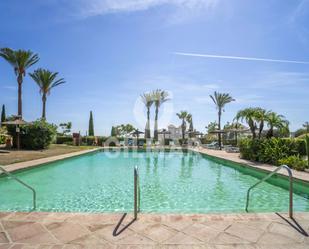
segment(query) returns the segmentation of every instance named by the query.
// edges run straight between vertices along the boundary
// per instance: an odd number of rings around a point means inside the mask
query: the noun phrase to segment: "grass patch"
[[[0,153],[0,165],[6,165],[14,163],[23,162],[38,159],[55,156],[85,150],[92,149],[98,147],[88,146],[77,146],[61,145],[51,144],[48,149],[42,150],[19,150],[21,151],[13,150],[4,150],[10,152],[8,153]]]

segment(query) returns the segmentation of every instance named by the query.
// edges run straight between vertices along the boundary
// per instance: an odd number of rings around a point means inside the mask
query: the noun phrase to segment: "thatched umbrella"
[[[190,134],[196,136],[203,136],[204,134],[200,132],[195,130],[193,131],[190,130],[185,133]]]
[[[226,130],[214,130],[209,132],[210,133],[217,134],[219,137],[219,134],[223,134],[227,132]],[[220,150],[222,150],[222,145],[220,142],[219,145]]]
[[[250,129],[246,128],[235,128],[226,130],[228,132],[233,132],[235,135],[235,139],[237,145],[238,136],[236,136],[240,133],[244,133],[250,131]]]
[[[140,131],[137,129],[131,133],[131,135],[136,136],[136,142],[138,146],[138,142],[139,136],[140,134],[144,134],[144,132]]]
[[[19,118],[15,120],[2,122],[2,124],[7,125],[14,125],[16,126],[17,140],[16,142],[17,146],[17,150],[20,150],[20,127],[18,126],[23,125],[28,124],[28,123],[20,118]]]

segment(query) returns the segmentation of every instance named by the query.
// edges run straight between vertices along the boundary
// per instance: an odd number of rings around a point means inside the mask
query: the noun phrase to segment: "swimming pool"
[[[219,160],[195,152],[169,151],[116,151],[100,151],[60,161],[14,173],[19,178],[36,189],[37,195],[37,211],[88,212],[124,212],[133,210],[133,170],[136,164],[139,169],[141,189],[141,212],[174,213],[188,213],[245,212],[246,193],[249,187],[255,183],[265,174],[249,168]],[[249,208],[250,212],[261,212],[288,211],[288,181],[280,177],[275,177],[269,182],[263,183],[252,191]],[[6,176],[0,178],[0,211],[26,211],[32,209],[32,196],[30,191]],[[295,211],[309,211],[309,188],[301,183],[295,183],[294,207]]]

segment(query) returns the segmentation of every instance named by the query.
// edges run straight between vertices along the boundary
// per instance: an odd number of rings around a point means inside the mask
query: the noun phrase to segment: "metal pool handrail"
[[[32,191],[33,195],[33,210],[37,209],[36,208],[36,193],[35,189],[30,186],[12,174],[6,170],[2,167],[0,165],[0,169],[4,174],[18,182],[24,186]]]
[[[250,195],[250,191],[261,183],[265,181],[271,177],[283,168],[284,168],[287,170],[289,177],[289,184],[290,182],[289,189],[289,217],[292,218],[293,218],[293,178],[291,169],[286,165],[282,165],[280,166],[272,172],[270,173],[262,179],[248,189],[247,193],[246,206],[246,212],[248,212],[249,200]]]
[[[139,175],[138,168],[139,167],[135,166],[134,171],[134,219],[137,219],[137,213],[140,212],[140,186]]]

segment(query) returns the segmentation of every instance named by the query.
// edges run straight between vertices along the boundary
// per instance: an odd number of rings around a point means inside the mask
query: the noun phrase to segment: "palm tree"
[[[189,124],[189,131],[192,132],[193,132],[194,128],[193,127],[193,123],[192,114],[188,114],[186,118],[186,120]],[[193,133],[189,133],[189,136],[192,137],[194,136]]]
[[[211,94],[210,97],[216,106],[216,107],[218,111],[218,129],[221,130],[221,120],[222,112],[224,112],[224,109],[225,105],[233,101],[236,101],[227,93],[219,93],[215,91],[213,97]],[[218,133],[219,147],[222,148],[221,143],[221,133]]]
[[[256,119],[257,115],[256,108],[247,108],[240,110],[236,115],[235,120],[241,120],[242,122],[245,120],[249,127],[252,134],[252,138],[255,139],[256,137],[256,132],[257,126]]]
[[[18,115],[21,119],[22,115],[22,87],[23,79],[26,75],[26,70],[33,65],[39,61],[39,58],[37,54],[35,54],[29,50],[28,51],[22,50],[13,50],[9,48],[4,48],[0,49],[0,57],[4,58],[11,66],[13,66],[16,77],[17,75],[18,89]]]
[[[143,93],[145,94],[141,95],[142,102],[143,102],[147,109],[147,120],[145,128],[145,136],[146,140],[147,138],[149,139],[151,138],[150,125],[150,109],[154,101],[153,102],[153,97],[151,93]]]
[[[274,112],[270,112],[267,116],[267,121],[269,129],[267,135],[268,138],[270,138],[274,136],[274,128],[276,128],[280,130],[288,129],[289,122],[287,121],[283,115],[280,115]]]
[[[56,72],[54,73],[44,69],[38,69],[33,72],[34,73],[29,73],[32,79],[36,82],[40,89],[40,92],[42,95],[43,108],[42,113],[42,119],[46,119],[46,103],[47,97],[50,93],[51,89],[61,84],[64,84],[65,82],[63,78],[57,79],[58,73]]]
[[[182,126],[181,124],[182,132],[182,138],[184,141],[185,137],[186,125],[186,121],[188,114],[188,112],[186,111],[180,111],[180,113],[175,114],[179,117],[178,118],[182,120]]]
[[[168,98],[169,94],[166,91],[158,89],[154,91],[153,90],[152,95],[153,101],[155,105],[155,114],[154,131],[154,139],[157,140],[158,140],[158,117],[159,109],[163,103],[164,103],[170,99]]]
[[[305,128],[307,133],[309,133],[309,122],[308,121],[304,123],[303,126]]]
[[[258,138],[260,139],[262,134],[263,128],[264,130],[265,121],[266,121],[268,116],[270,112],[265,110],[266,109],[259,108],[255,108],[255,118],[257,122],[258,120],[259,124],[258,133]]]

